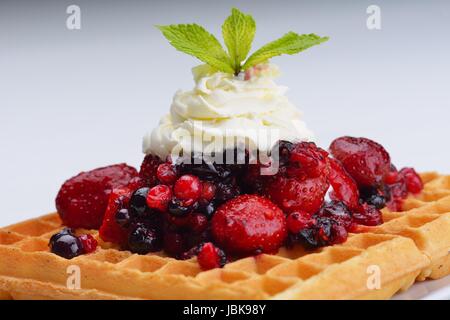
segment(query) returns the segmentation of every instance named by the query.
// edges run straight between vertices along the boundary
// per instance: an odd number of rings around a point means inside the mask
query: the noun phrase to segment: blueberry
[[[192,208],[190,207],[182,206],[179,200],[178,200],[174,198],[170,201],[168,206],[168,210],[170,214],[176,217],[182,217],[186,215],[192,211]]]
[[[115,216],[115,220],[119,226],[124,227],[125,227],[129,226],[131,218],[130,219],[130,215],[128,209],[124,208],[122,208],[117,212]]]
[[[148,208],[146,199],[149,191],[149,187],[144,187],[135,191],[131,197],[129,205],[130,207],[130,214],[131,214],[138,217],[144,216]]]
[[[58,233],[51,237],[49,245],[51,252],[57,255],[67,259],[71,259],[83,253],[82,245],[80,241],[77,237],[72,234],[68,233]]]
[[[160,235],[154,230],[148,228],[143,225],[137,225],[132,231],[129,236],[128,243],[130,251],[134,253],[142,254],[146,254],[152,252],[160,251],[162,247],[162,243]]]
[[[372,195],[368,200],[367,198],[367,203],[374,206],[378,209],[383,209],[386,205],[386,198],[380,195]]]
[[[65,228],[63,229],[57,233],[53,235],[50,239],[50,243],[54,242],[55,241],[59,238],[64,235],[74,235],[73,230],[70,228]]]

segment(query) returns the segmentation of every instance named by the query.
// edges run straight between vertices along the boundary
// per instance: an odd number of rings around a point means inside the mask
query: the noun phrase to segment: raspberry
[[[120,188],[118,189],[114,189],[111,194],[108,203],[103,222],[99,230],[99,234],[102,240],[123,245],[127,242],[127,231],[119,225],[116,221],[116,216],[119,211],[127,207],[132,191],[127,188]]]
[[[202,189],[202,185],[200,180],[198,177],[191,175],[182,175],[176,182],[174,186],[174,193],[177,198],[181,200],[191,200],[196,201],[200,197]]]
[[[158,166],[156,173],[157,178],[161,183],[171,185],[176,182],[177,176],[176,171],[172,164],[168,163],[163,163]]]
[[[123,187],[128,185],[130,181],[138,175],[137,171],[133,168],[124,164],[121,164],[97,169],[87,172],[83,172],[65,182],[61,188],[56,198],[56,208],[64,224],[72,228],[98,229],[101,226],[107,205],[109,196],[113,188]]]
[[[421,178],[413,168],[402,168],[404,169],[400,170],[399,174],[404,178],[408,192],[415,194],[419,193],[422,191],[423,187],[423,183]]]
[[[226,262],[226,257],[222,250],[216,247],[210,242],[203,245],[200,249],[197,256],[198,262],[203,270],[208,270],[216,268],[220,268],[224,266]]]
[[[287,217],[286,223],[288,231],[294,234],[298,234],[301,231],[309,226],[313,223],[313,221],[310,215],[306,212],[299,211],[301,212],[294,212],[290,213]]]
[[[146,155],[141,166],[140,170],[139,175],[144,182],[147,186],[152,186],[156,185],[157,181],[157,171],[158,167],[162,162],[160,158],[156,156],[152,155]]]
[[[167,211],[169,201],[171,200],[172,196],[172,191],[169,186],[163,185],[159,185],[150,189],[147,196],[146,201],[149,208],[155,209],[160,211],[163,212]]]
[[[330,147],[330,151],[334,158],[341,162],[345,169],[360,187],[369,186],[377,186],[381,185],[386,175],[390,172],[391,162],[388,152],[379,144],[371,140],[364,138],[347,137],[339,138],[333,141]]]
[[[212,235],[216,242],[228,253],[239,255],[251,255],[259,252],[270,253],[276,252],[283,243],[287,234],[285,217],[281,209],[269,200],[265,198],[255,195],[242,195],[227,202],[218,208],[212,219],[211,226]]]
[[[95,251],[97,247],[98,243],[97,241],[92,235],[88,234],[83,234],[85,235],[81,235],[78,237],[81,243],[83,249],[83,253],[91,253]]]

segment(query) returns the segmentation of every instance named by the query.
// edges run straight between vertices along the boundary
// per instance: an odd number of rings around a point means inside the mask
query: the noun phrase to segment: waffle
[[[282,248],[277,255],[261,255],[238,260],[228,264],[224,268],[202,271],[195,259],[179,261],[160,254],[138,255],[119,250],[111,244],[102,242],[97,231],[78,230],[83,233],[90,232],[99,242],[99,247],[94,253],[67,260],[49,252],[48,243],[50,237],[62,228],[58,215],[52,214],[0,229],[0,299],[388,299],[401,290],[406,290],[416,281],[439,278],[450,274],[450,177],[429,173],[422,176],[426,183],[422,195],[405,200],[405,212],[384,212],[385,223],[380,226],[362,228],[363,233],[351,234],[345,243],[308,252],[300,246],[290,249]],[[68,283],[68,270],[75,265],[80,270],[80,288],[72,288]],[[375,271],[379,275],[379,286],[370,286]]]

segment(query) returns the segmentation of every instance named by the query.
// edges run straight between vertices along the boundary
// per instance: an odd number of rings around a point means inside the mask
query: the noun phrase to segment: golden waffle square
[[[160,254],[138,255],[119,250],[115,247],[98,239],[98,231],[90,231],[99,241],[99,247],[96,252],[67,260],[49,252],[48,243],[50,236],[62,228],[58,215],[52,214],[0,229],[0,299],[388,299],[398,291],[408,289],[415,281],[430,278],[439,278],[449,274],[450,222],[450,178],[431,173],[422,175],[426,184],[422,194],[405,202],[406,211],[397,213],[384,211],[385,222],[382,226],[364,228],[364,233],[352,234],[344,244],[327,247],[311,252],[299,247],[291,249],[281,249],[277,255],[261,255],[238,260],[228,264],[224,268],[205,271],[200,269],[195,259],[179,261]],[[70,270],[74,267],[79,271],[80,287],[73,287],[70,282]],[[370,285],[375,272],[380,285]]]

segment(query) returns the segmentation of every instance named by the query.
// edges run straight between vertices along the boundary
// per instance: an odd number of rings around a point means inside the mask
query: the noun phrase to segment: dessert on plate
[[[145,157],[139,170],[125,164],[118,164],[80,173],[63,184],[56,197],[57,212],[0,229],[0,297],[7,299],[385,299],[419,281],[444,277],[450,273],[450,177],[431,173],[418,174],[413,168],[396,168],[384,147],[371,139],[345,136],[335,139],[326,150],[317,145],[299,110],[286,98],[286,89],[274,81],[280,70],[269,59],[284,54],[295,54],[329,40],[314,34],[301,35],[290,32],[249,55],[256,28],[253,17],[234,9],[221,28],[227,52],[214,36],[197,24],[158,26],[163,34],[176,49],[194,56],[205,63],[193,69],[195,84],[193,90],[176,92],[169,112],[143,140]]]

